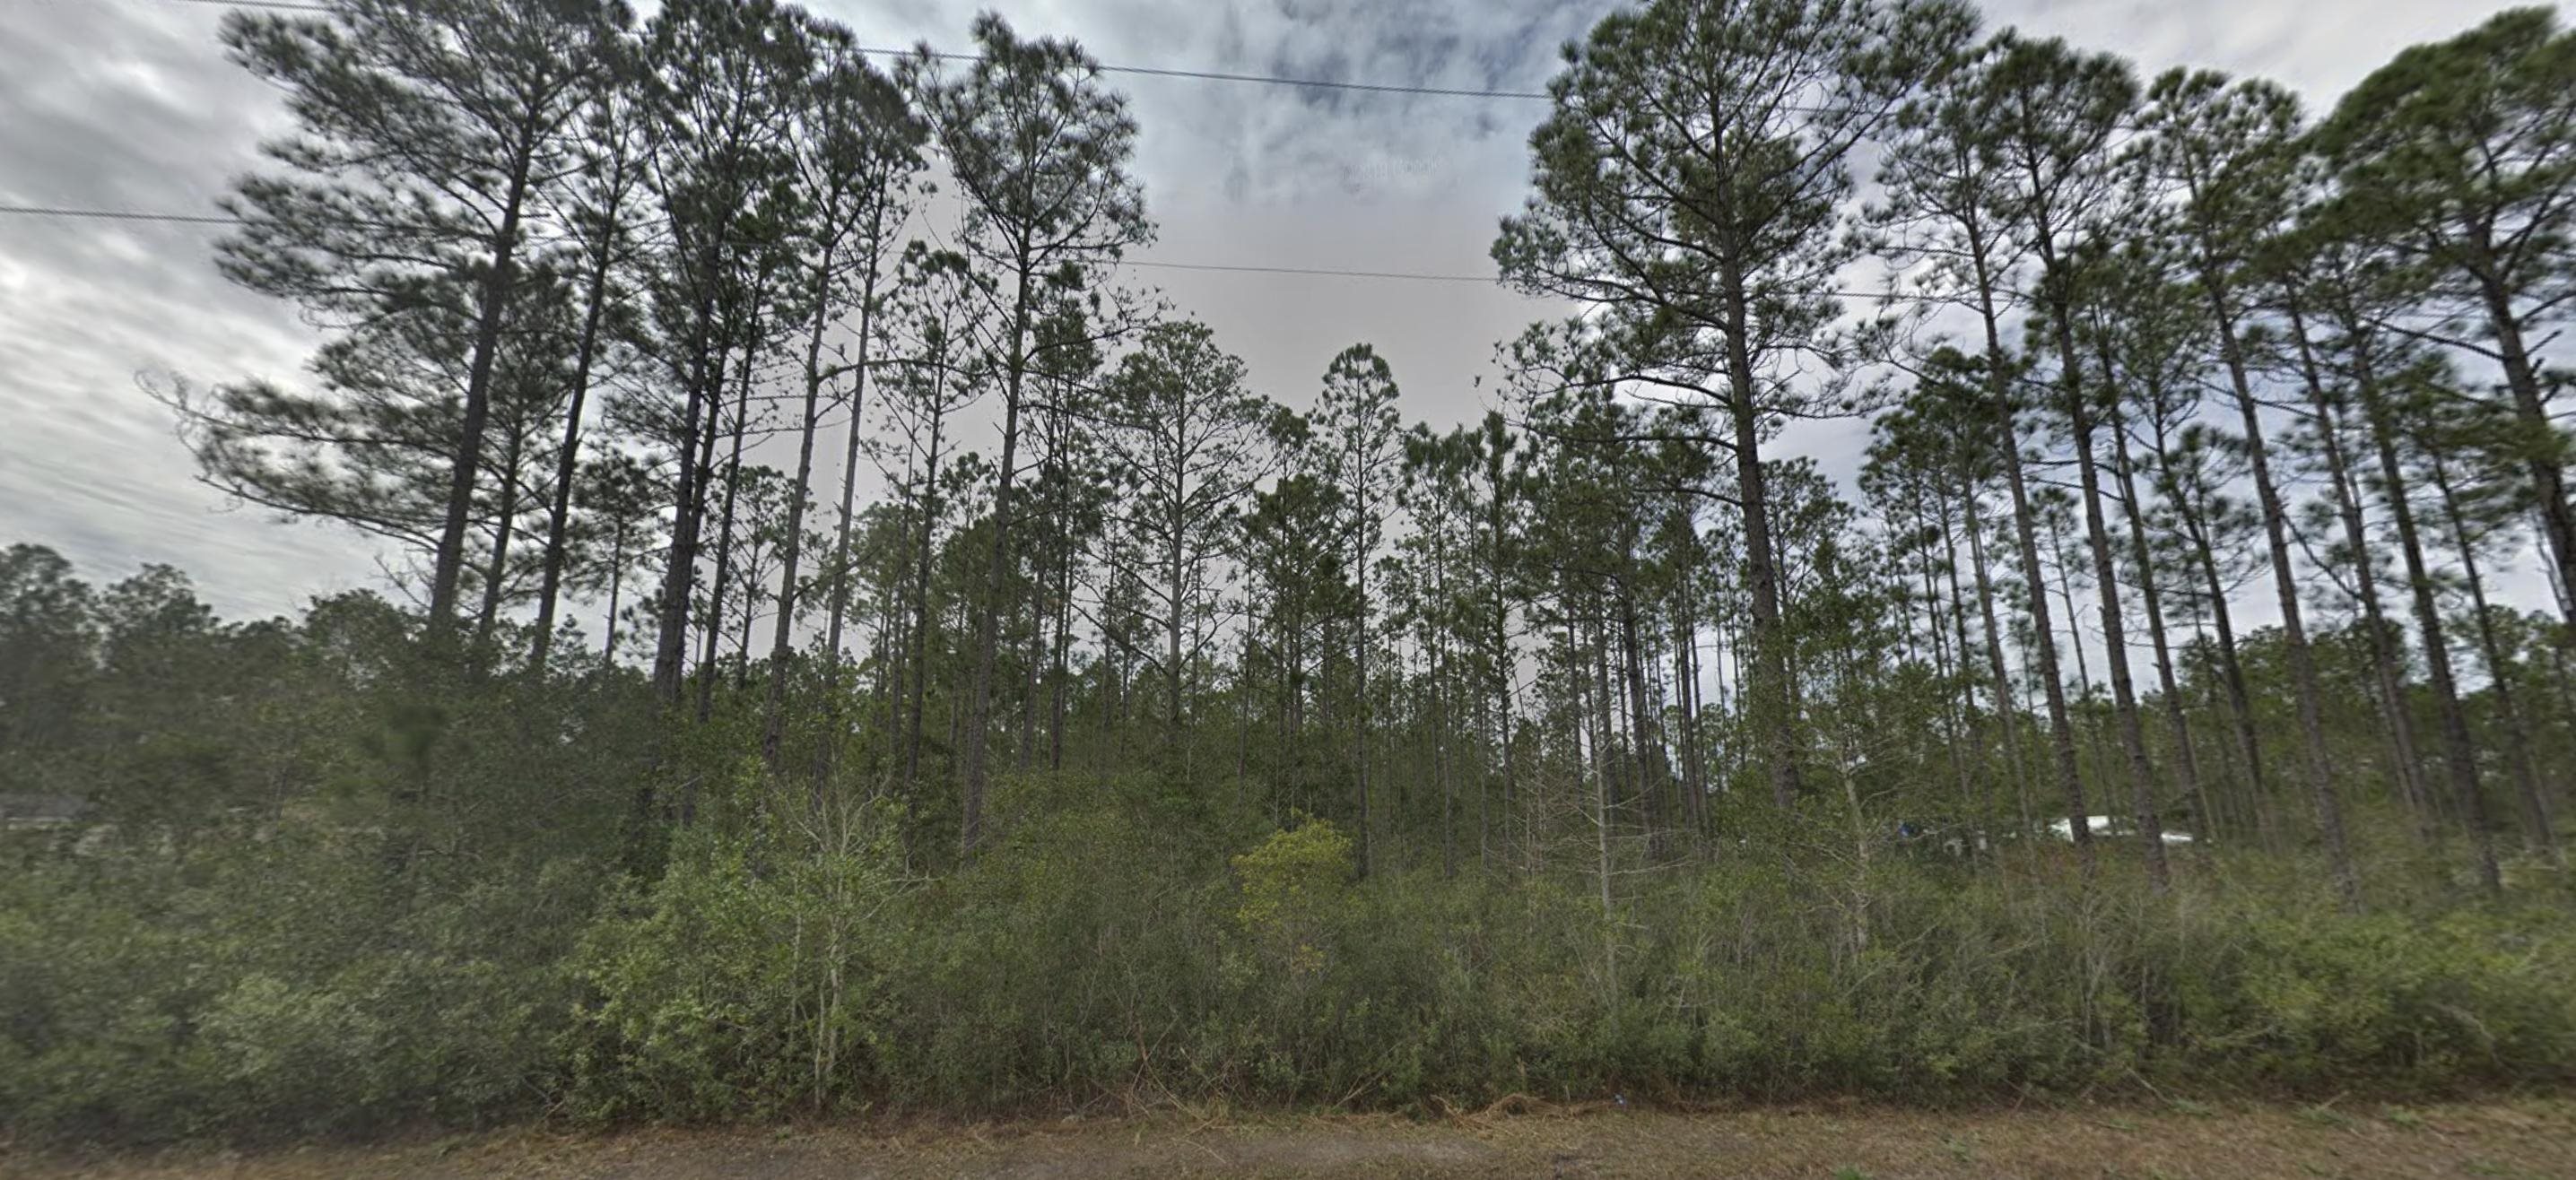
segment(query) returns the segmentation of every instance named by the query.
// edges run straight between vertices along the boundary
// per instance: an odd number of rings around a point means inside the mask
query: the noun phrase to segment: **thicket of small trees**
[[[1972,9],[1938,0],[1657,0],[1572,45],[1532,144],[1533,189],[1492,248],[1505,282],[1581,308],[1505,344],[1482,421],[1408,425],[1395,365],[1367,343],[1333,357],[1312,393],[1262,393],[1211,330],[1117,281],[1123,253],[1152,240],[1127,107],[1080,48],[979,19],[968,64],[919,53],[879,70],[846,29],[769,0],[667,0],[648,21],[598,0],[338,0],[330,14],[236,13],[223,26],[234,59],[284,90],[300,129],[237,187],[218,265],[328,329],[304,379],[162,388],[209,483],[256,505],[381,538],[411,605],[338,598],[291,622],[221,624],[159,568],[100,593],[34,546],[0,564],[0,788],[82,801],[84,824],[12,839],[0,1093],[31,1128],[101,1134],[340,1125],[570,1100],[598,1115],[718,1116],[881,1094],[939,1104],[1085,1100],[1126,1087],[1387,1103],[1520,1088],[1944,1093],[2153,1076],[2301,1086],[2342,1070],[2413,1085],[2558,1076],[2576,1046],[2576,1010],[2547,976],[2576,956],[2556,821],[2576,760],[2576,535],[2550,349],[2576,295],[2576,36],[2532,9],[2399,56],[2316,120],[2284,89],[1977,29]],[[1867,466],[1851,489],[1784,448],[1781,430],[1820,417],[1868,424]]]

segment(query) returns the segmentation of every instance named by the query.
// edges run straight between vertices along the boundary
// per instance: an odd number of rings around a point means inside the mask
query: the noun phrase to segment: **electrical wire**
[[[1552,96],[1545,92],[1491,90],[1334,81],[1170,68],[1097,64],[1099,72],[1362,92],[1475,98],[1548,101]],[[870,56],[911,57],[920,51],[862,47],[855,51]],[[933,51],[928,55],[936,60],[981,62],[979,55]],[[194,2],[222,3],[228,0],[190,0]]]
[[[1112,265],[1140,268],[1203,272],[1263,274],[1316,277],[1503,285],[1497,276],[1291,267],[1240,264],[1216,264],[1122,259]],[[220,215],[202,215],[30,205],[0,204],[0,215],[208,225],[251,225],[250,219]],[[1856,299],[1912,298],[1900,292],[1822,291],[1827,296]]]
[[[1103,73],[1164,77],[1355,92],[1490,99],[1548,101],[1552,96],[1542,91],[1520,91],[1336,81],[1173,68],[1100,64],[1095,67]],[[328,13],[334,11],[333,5],[285,0],[166,0],[166,2],[252,9]],[[919,50],[861,47],[855,52],[878,57],[911,57]],[[928,55],[939,60],[974,62],[982,60],[978,55],[933,51]]]
[[[1470,283],[1492,285],[1500,283],[1497,277],[1456,274],[1397,272],[1129,260],[1121,260],[1114,265],[1144,268],[1210,272],[1249,273],[1398,280]],[[252,220],[228,215],[198,215],[141,211],[94,209],[55,206],[0,204],[0,215],[227,226],[252,224]]]

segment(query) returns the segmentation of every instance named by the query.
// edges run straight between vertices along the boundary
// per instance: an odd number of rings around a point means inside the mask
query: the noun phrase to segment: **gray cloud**
[[[280,528],[258,514],[234,511],[199,484],[162,411],[136,388],[137,373],[166,370],[201,380],[292,374],[313,340],[286,308],[223,283],[209,261],[213,227],[0,217],[0,419],[0,505],[6,506],[8,539],[56,544],[95,578],[121,577],[146,560],[177,565],[196,575],[211,601],[230,614],[289,611],[306,596],[366,583],[375,573],[367,547],[315,528]],[[224,61],[213,34],[219,10],[152,3],[109,2],[21,6],[0,46],[0,146],[0,198],[11,203],[207,213],[230,175],[255,165],[258,140],[284,127],[276,94]]]

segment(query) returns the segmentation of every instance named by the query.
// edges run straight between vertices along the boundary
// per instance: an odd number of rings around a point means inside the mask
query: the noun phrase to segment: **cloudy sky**
[[[198,482],[162,408],[138,389],[138,374],[166,373],[205,383],[260,376],[293,381],[312,339],[286,307],[227,287],[209,262],[213,228],[0,215],[0,544],[29,540],[60,548],[97,581],[123,576],[147,560],[183,567],[224,614],[289,612],[309,596],[379,581],[375,552],[351,536],[230,506]],[[1525,182],[1525,139],[1545,105],[1525,100],[1379,95],[1126,75],[1114,79],[1131,95],[1142,130],[1137,166],[1161,234],[1145,260],[1483,275],[1497,218],[1518,206]],[[259,165],[256,143],[283,128],[278,95],[225,61],[214,34],[223,8],[181,0],[28,0],[12,5],[0,49],[0,204],[205,214],[233,176]],[[1105,63],[1477,89],[1541,90],[1560,46],[1616,5],[1600,0],[985,0],[809,0],[873,45],[957,47],[976,8],[996,7],[1022,32],[1076,36]],[[1410,416],[1443,424],[1476,415],[1493,345],[1551,310],[1493,286],[1159,270],[1136,273],[1213,327],[1269,396],[1304,405],[1331,356],[1352,341],[1369,340],[1394,364]],[[2451,34],[2509,4],[2478,0],[1992,0],[1987,21],[2130,54],[2147,74],[2179,63],[2271,76],[2324,104],[2404,45]],[[1847,473],[1864,429],[1840,425],[1802,429],[1785,443]]]

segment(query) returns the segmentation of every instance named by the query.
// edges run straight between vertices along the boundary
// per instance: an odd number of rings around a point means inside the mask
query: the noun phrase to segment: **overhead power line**
[[[1113,265],[1141,268],[1204,272],[1237,273],[1501,285],[1503,280],[1496,276],[1233,264],[1198,263],[1121,259]],[[0,215],[223,226],[250,225],[252,220],[229,215],[189,214],[50,206],[0,204]],[[1831,291],[1817,293],[1832,297],[1865,300],[1917,298],[1902,292]]]
[[[1501,280],[1491,276],[1292,267],[1129,260],[1121,260],[1117,265],[1145,268],[1190,271],[1295,275],[1393,280],[1497,284]],[[0,215],[224,226],[252,224],[249,219],[228,215],[172,213],[8,204],[0,204]]]
[[[1478,98],[1549,101],[1553,96],[1543,91],[1512,91],[1359,83],[1147,67],[1102,65],[1104,72],[1368,92]]]
[[[1106,73],[1367,93],[1529,101],[1553,101],[1554,95],[1544,91],[1477,89],[1344,81],[1171,68],[1094,63],[1097,70]],[[333,5],[282,0],[166,0],[170,2],[222,7],[324,13],[335,11]],[[1847,115],[1855,112],[1808,104],[1786,103],[1775,108],[1783,112],[1823,116]],[[915,56],[922,50],[860,46],[855,52],[872,56],[896,58]],[[936,60],[974,63],[984,60],[977,54],[931,51],[927,55]]]
[[[1544,92],[1491,90],[1350,82],[1167,68],[1098,64],[1096,68],[1104,73],[1111,73],[1377,93],[1546,101],[1552,96]],[[858,48],[857,53],[887,57],[911,57],[919,51],[881,48]],[[934,59],[972,63],[982,61],[979,55],[933,51],[928,55]],[[222,3],[227,0],[190,0],[194,2]]]
[[[195,215],[14,205],[0,205],[0,214],[70,218],[220,225],[243,225],[243,220],[237,217],[217,215]]]
[[[1172,68],[1100,64],[1096,66],[1103,73],[1166,77],[1357,92],[1493,99],[1548,101],[1552,96],[1542,91],[1515,91],[1338,81]],[[290,2],[286,0],[168,0],[172,2],[224,7],[326,13],[334,10],[329,4]],[[858,53],[883,57],[910,57],[918,50],[883,48],[858,48]],[[979,55],[933,51],[929,56],[943,61],[980,62]]]
[[[1496,284],[1500,282],[1498,277],[1451,274],[1370,271],[1247,265],[1204,264],[1121,260],[1121,265],[1177,270],[1323,276],[1379,279]]]

